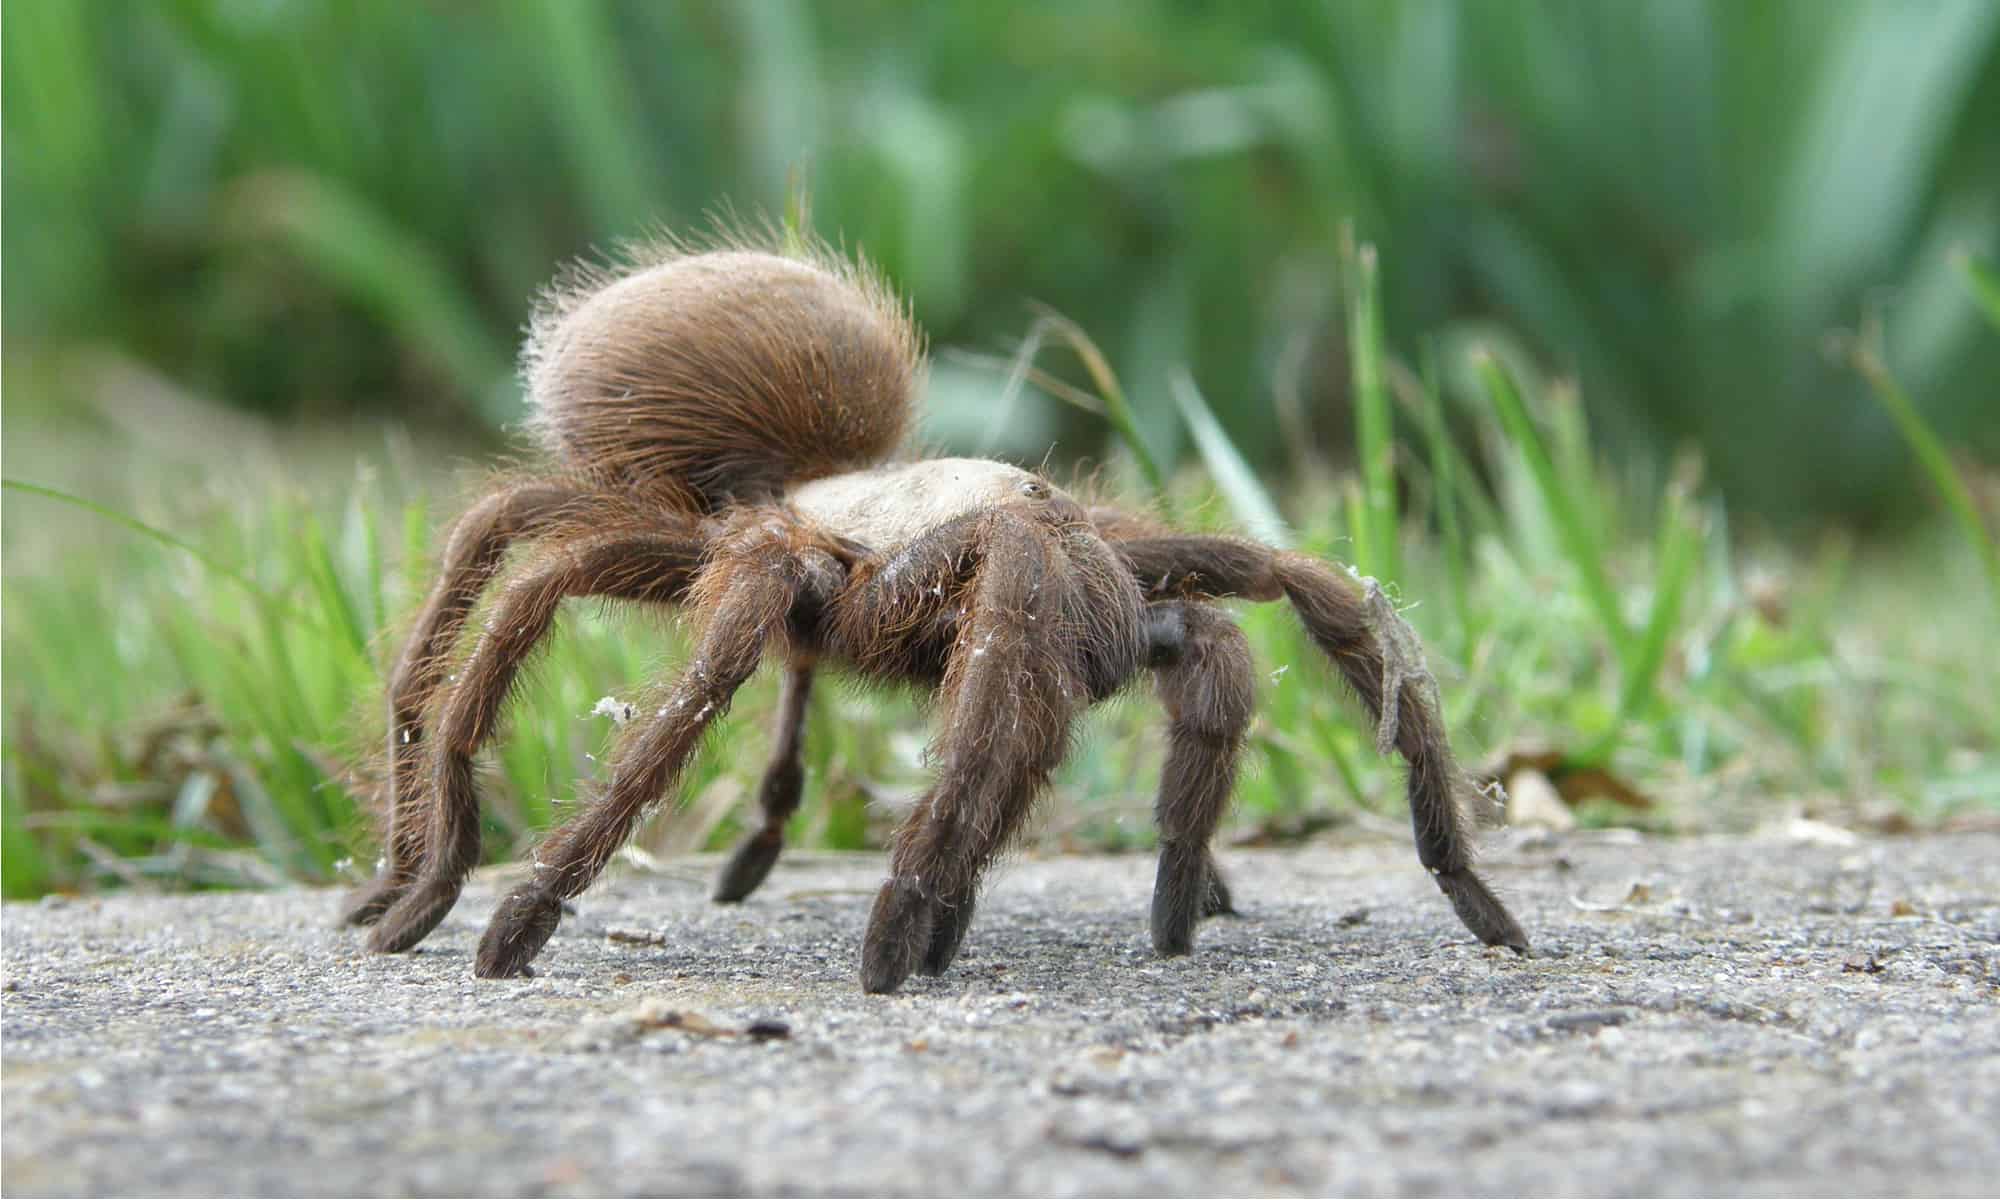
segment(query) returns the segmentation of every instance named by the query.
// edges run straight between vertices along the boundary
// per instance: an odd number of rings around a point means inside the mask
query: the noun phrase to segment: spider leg
[[[1152,599],[1191,594],[1289,601],[1316,645],[1327,655],[1409,767],[1407,785],[1418,856],[1467,928],[1484,942],[1526,953],[1529,943],[1520,926],[1473,868],[1472,826],[1458,799],[1464,781],[1452,755],[1427,675],[1405,675],[1393,634],[1348,579],[1329,565],[1308,555],[1276,551],[1257,543],[1221,537],[1140,534],[1112,542],[1130,564],[1136,579]]]
[[[1160,857],[1151,915],[1152,940],[1163,956],[1190,952],[1195,926],[1202,917],[1231,910],[1228,892],[1213,861],[1209,843],[1231,796],[1246,732],[1254,712],[1254,670],[1246,638],[1228,616],[1212,605],[1179,601],[1153,605],[1149,613],[1148,631],[1159,696],[1169,716],[1169,750],[1155,810],[1160,833]]]
[[[1058,587],[1060,634],[1047,632],[1044,616],[1036,619],[1040,632],[1029,636],[1052,639],[1058,661],[1072,662],[1086,697],[1077,707],[1101,701],[1118,692],[1145,665],[1147,650],[1146,613],[1124,563],[1085,522],[1060,520],[1053,526],[1063,587]],[[931,938],[918,972],[933,976],[942,974],[955,959],[976,909],[976,886],[968,886],[956,894],[942,894]],[[1227,908],[1227,892],[1216,874],[1214,881]],[[1058,762],[1066,742],[1057,748]]]
[[[500,901],[478,948],[474,973],[486,979],[521,975],[558,926],[563,901],[582,893],[597,877],[646,812],[665,795],[696,750],[706,729],[726,711],[736,691],[757,668],[768,640],[786,637],[787,623],[803,609],[818,609],[830,600],[845,578],[834,556],[811,545],[781,517],[765,521],[752,512],[740,531],[721,544],[696,582],[690,604],[706,619],[693,658],[650,719],[623,738],[614,755],[610,782],[603,795],[556,830],[536,849],[532,875]]]
[[[1017,829],[1065,751],[1073,718],[1087,698],[1079,652],[1061,617],[1065,591],[1073,584],[1067,561],[1047,529],[1011,513],[993,512],[977,523],[971,548],[977,558],[940,692],[938,734],[931,751],[940,771],[932,787],[895,834],[889,877],[874,903],[862,955],[863,987],[870,993],[892,992],[915,970],[942,971],[955,954],[973,912],[979,877]]]
[[[369,945],[379,952],[402,952],[423,939],[447,915],[480,855],[479,805],[472,757],[492,733],[518,671],[548,633],[564,598],[594,595],[656,603],[676,602],[684,593],[700,562],[701,544],[692,525],[676,534],[636,531],[613,531],[553,550],[505,582],[489,618],[437,714],[437,737],[430,746],[429,817],[421,866],[373,931]]]
[[[776,742],[759,790],[763,826],[743,839],[720,874],[714,894],[717,902],[739,902],[761,885],[781,853],[786,823],[799,806],[803,784],[803,729],[813,676],[811,665],[793,665],[785,674]]]
[[[422,715],[444,676],[444,667],[470,612],[512,542],[538,534],[583,493],[564,483],[535,481],[515,485],[485,496],[460,518],[449,536],[436,582],[400,654],[388,687],[388,788],[383,866],[376,879],[350,893],[341,919],[347,924],[372,925],[390,908],[417,878],[424,846],[425,824],[419,773],[424,753]]]

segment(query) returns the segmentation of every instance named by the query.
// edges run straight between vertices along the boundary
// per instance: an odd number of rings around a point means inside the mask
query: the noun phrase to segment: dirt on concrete
[[[881,856],[790,855],[750,903],[725,907],[706,900],[712,858],[617,873],[583,898],[527,981],[476,981],[469,958],[504,875],[482,879],[420,953],[380,958],[333,922],[338,896],[320,891],[54,900],[4,909],[2,1186],[9,1196],[176,1194],[1979,1194],[2000,1178],[2000,837],[1650,840],[1619,834],[1515,838],[1495,845],[1486,867],[1536,941],[1531,959],[1478,946],[1401,843],[1225,853],[1242,916],[1206,924],[1192,958],[1153,958],[1145,929],[1152,865],[1147,857],[1018,859],[997,873],[957,967],[886,998],[859,992],[858,945]]]

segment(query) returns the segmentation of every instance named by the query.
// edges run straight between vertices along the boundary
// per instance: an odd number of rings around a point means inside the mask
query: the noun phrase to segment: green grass
[[[1653,799],[1645,811],[1585,800],[1585,817],[1707,830],[1790,812],[1935,825],[2000,803],[2000,687],[1979,650],[2000,643],[2000,570],[1990,465],[2000,448],[2000,246],[1992,114],[2000,97],[2000,7],[1985,0],[1639,0],[1619,5],[1489,0],[1239,5],[1225,19],[1164,0],[1018,5],[601,3],[255,5],[184,0],[162,5],[16,4],[0,26],[6,275],[5,554],[0,870],[8,896],[113,883],[213,886],[365,874],[360,762],[378,734],[380,675],[461,490],[440,460],[489,461],[520,409],[510,349],[534,292],[562,261],[656,225],[690,231],[713,206],[779,212],[806,178],[816,203],[788,218],[867,251],[905,291],[938,346],[929,434],[1026,461],[1102,459],[1119,493],[1188,525],[1253,531],[1351,564],[1384,582],[1425,637],[1464,756],[1547,743],[1572,782],[1605,770]],[[580,606],[521,690],[490,763],[489,847],[505,856],[579,790],[612,733],[595,702],[635,694],[679,653],[670,621]],[[1237,823],[1283,831],[1397,808],[1394,773],[1281,608],[1240,611],[1267,676]],[[820,690],[800,840],[847,847],[879,841],[889,802],[919,791],[924,725],[910,699]],[[1042,836],[1059,845],[1145,844],[1160,747],[1156,708],[1139,690],[1101,713],[1062,779]],[[760,769],[774,686],[760,677],[645,844],[668,850],[732,837]],[[966,365],[996,361],[1027,327],[1006,384]]]
[[[1107,413],[1133,451],[1106,468],[1112,490],[1203,529],[1255,528],[1331,558],[1355,562],[1357,534],[1374,540],[1363,569],[1395,570],[1395,595],[1428,644],[1456,741],[1466,759],[1539,745],[1554,749],[1557,774],[1605,770],[1651,800],[1643,811],[1585,801],[1583,816],[1670,829],[1742,828],[1799,811],[1838,821],[1940,824],[1970,812],[2000,812],[2000,682],[1973,647],[2000,644],[2000,608],[1985,588],[1986,550],[1970,535],[1858,548],[1838,537],[1803,555],[1736,530],[1692,458],[1654,482],[1603,465],[1572,384],[1543,381],[1502,348],[1464,344],[1434,348],[1419,374],[1389,355],[1380,325],[1363,315],[1351,322],[1357,370],[1382,397],[1361,407],[1357,442],[1399,468],[1385,479],[1304,475],[1280,488],[1252,469],[1213,418],[1192,373],[1174,376],[1174,397],[1205,467],[1168,475],[1152,461],[1119,381],[1081,329],[1047,317],[1098,389],[1093,401],[1022,358],[1013,373]],[[74,487],[121,493],[112,506],[21,478],[6,491],[4,872],[9,897],[119,882],[196,887],[365,875],[364,763],[380,730],[380,686],[400,618],[422,596],[437,529],[452,508],[424,454],[367,451],[311,484],[267,450],[215,444],[208,461],[176,468],[153,446],[83,430],[90,453],[9,454],[9,471],[29,477],[34,463],[91,463]],[[593,775],[613,732],[599,698],[633,699],[668,670],[681,649],[670,620],[577,604],[515,697],[486,788],[491,854],[509,856]],[[1239,608],[1264,676],[1252,755],[1233,819],[1239,829],[1293,830],[1398,809],[1396,771],[1282,606]],[[912,698],[828,687],[816,694],[808,738],[810,797],[794,833],[802,844],[876,845],[895,801],[922,789],[924,724]],[[1146,845],[1161,748],[1157,708],[1137,690],[1093,716],[1079,751],[1061,775],[1040,836],[1054,845],[1111,848]],[[640,844],[666,851],[721,844],[738,833],[761,770],[776,688],[765,671]],[[1380,269],[1364,246],[1350,258],[1364,315]]]
[[[113,347],[183,387],[248,410],[316,418],[362,411],[489,433],[520,415],[508,353],[534,294],[559,263],[659,225],[688,232],[714,207],[778,213],[796,172],[812,184],[817,228],[867,250],[902,285],[937,342],[1001,354],[1040,299],[1091,331],[1126,384],[1151,458],[1169,470],[1189,437],[1167,381],[1184,364],[1220,428],[1254,469],[1311,453],[1363,463],[1355,552],[1370,572],[1401,583],[1385,513],[1385,351],[1417,348],[1361,336],[1353,361],[1336,352],[1347,323],[1464,340],[1493,320],[1580,381],[1605,452],[1665,460],[1683,439],[1705,447],[1707,473],[1745,515],[1896,525],[1926,511],[1916,472],[1863,378],[1819,353],[1822,334],[1882,300],[1897,375],[1946,442],[2000,455],[1992,391],[2000,350],[1954,293],[1954,262],[2000,254],[1994,116],[2000,100],[2000,7],[1989,0],[1422,0],[1248,3],[1215,10],[1163,0],[979,4],[516,0],[487,4],[177,2],[160,4],[23,3],[4,25],[6,336],[52,349]],[[1001,434],[999,449],[1024,458],[1098,454],[1106,427],[1071,412],[1044,428]],[[1359,307],[1335,281],[1361,239],[1389,264]],[[1294,360],[1297,422],[1269,402],[1274,361]],[[977,398],[956,415],[978,429]]]
[[[1857,337],[1835,336],[1833,345],[1868,383],[1881,408],[1888,414],[1933,491],[1940,497],[1965,544],[1978,556],[1985,570],[1989,598],[2000,607],[2000,531],[1989,529],[1965,475],[1953,462],[1943,441],[1888,365],[1880,323],[1871,319]],[[1988,266],[1961,254],[1957,260],[1969,296],[1982,309],[1996,332],[2000,332],[2000,283]]]

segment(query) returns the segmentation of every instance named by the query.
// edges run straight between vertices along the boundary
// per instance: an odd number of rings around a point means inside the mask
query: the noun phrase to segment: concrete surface
[[[1192,959],[1156,961],[1145,945],[1148,858],[1021,860],[1001,868],[957,968],[887,999],[862,996],[855,978],[859,939],[880,856],[791,855],[748,905],[724,909],[704,900],[713,859],[615,875],[583,900],[527,982],[474,981],[468,960],[498,884],[485,878],[419,954],[374,958],[331,922],[337,895],[315,891],[57,901],[4,909],[4,1176],[6,1194],[1473,1193],[1972,1194],[2000,1188],[2000,838],[1695,840],[1573,835],[1499,842],[1487,867],[1537,942],[1528,961],[1472,944],[1402,843],[1226,853],[1223,860],[1246,916],[1207,924]]]

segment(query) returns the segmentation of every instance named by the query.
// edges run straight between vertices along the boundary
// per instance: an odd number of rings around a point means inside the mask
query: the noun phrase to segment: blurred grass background
[[[358,788],[344,770],[365,743],[396,621],[421,591],[437,530],[522,412],[510,358],[533,294],[562,261],[657,227],[686,230],[723,205],[778,213],[803,177],[819,232],[865,249],[911,297],[937,351],[926,415],[932,443],[1031,461],[1106,463],[1112,485],[1201,525],[1271,529],[1393,582],[1428,643],[1466,753],[1535,758],[1585,820],[1716,829],[1798,814],[1891,827],[1946,824],[2000,809],[1994,474],[2000,428],[2000,121],[2000,5],[1989,0],[1246,3],[1213,10],[1159,0],[1011,5],[854,3],[494,4],[176,0],[155,5],[14,3],[4,24],[5,475],[104,507],[10,489],[4,511],[5,892],[14,896],[104,882],[234,883],[353,874]],[[581,611],[520,696],[490,790],[496,855],[544,823],[606,743],[595,700],[629,693],[673,655],[673,633],[651,616]],[[1392,775],[1280,612],[1242,612],[1270,676],[1238,829],[1279,834],[1394,809]],[[805,840],[855,846],[878,836],[885,803],[919,790],[922,723],[910,702],[829,691],[817,699]],[[1104,717],[1064,778],[1043,837],[1089,847],[1144,843],[1159,748],[1150,704],[1135,696]],[[669,850],[729,837],[760,766],[770,682],[760,680],[648,845]],[[1009,360],[1030,330],[1047,331],[1038,386],[1009,391]],[[1057,399],[1072,389],[1130,401],[1123,425]],[[1095,371],[1060,344],[1072,328],[1102,349]]]

